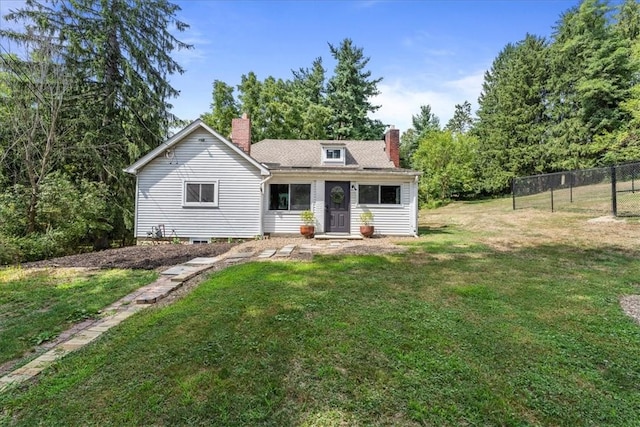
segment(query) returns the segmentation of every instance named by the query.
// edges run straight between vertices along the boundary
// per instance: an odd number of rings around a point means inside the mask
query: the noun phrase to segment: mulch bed
[[[235,243],[213,243],[211,244],[192,244],[188,245],[178,244],[141,245],[80,254],[21,264],[23,268],[73,267],[108,269],[112,268],[153,270],[160,267],[180,264],[197,257],[214,257],[226,252],[236,245]]]

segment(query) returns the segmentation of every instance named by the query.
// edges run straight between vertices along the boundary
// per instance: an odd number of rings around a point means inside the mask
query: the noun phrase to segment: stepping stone
[[[242,253],[237,253],[231,256],[234,258],[240,258],[240,259],[244,258],[248,258],[253,256],[253,252],[240,252]]]
[[[272,257],[276,252],[276,250],[274,249],[266,249],[259,254],[258,257],[259,258],[263,259]]]
[[[171,268],[162,272],[161,274],[164,275],[179,275],[185,273],[192,272],[197,269],[195,268],[197,267],[183,265],[179,265]]]
[[[290,256],[293,250],[295,249],[296,245],[287,245],[279,250],[276,255],[276,256],[281,257],[286,257]]]
[[[197,266],[208,265],[213,264],[219,260],[219,258],[217,257],[199,257],[191,260],[184,264],[187,266]]]

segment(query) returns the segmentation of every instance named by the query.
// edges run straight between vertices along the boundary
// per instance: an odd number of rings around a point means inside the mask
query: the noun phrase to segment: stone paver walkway
[[[212,267],[217,263],[223,261],[228,265],[252,259],[266,260],[272,257],[277,258],[290,257],[296,248],[296,244],[290,244],[278,249],[265,249],[256,256],[253,252],[246,252],[234,253],[214,258],[196,258],[185,263],[171,268],[162,272],[161,277],[151,284],[142,287],[119,300],[103,310],[105,316],[87,324],[74,333],[70,331],[64,332],[61,336],[69,335],[65,340],[26,364],[5,375],[0,378],[0,392],[33,378],[57,360],[69,353],[88,344],[99,337],[105,332],[139,311],[150,306],[162,299],[181,286],[186,281]],[[300,245],[299,253],[308,254],[321,250],[352,246],[344,241],[332,241],[328,243]]]

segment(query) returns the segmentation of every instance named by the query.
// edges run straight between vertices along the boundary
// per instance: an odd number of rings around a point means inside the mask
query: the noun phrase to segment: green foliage
[[[10,134],[0,140],[6,185],[28,185],[32,195],[26,214],[30,233],[34,232],[41,183],[51,172],[63,172],[78,183],[85,179],[107,185],[111,195],[108,220],[110,225],[109,238],[125,238],[131,232],[135,181],[123,173],[122,169],[166,138],[169,127],[177,121],[170,111],[169,99],[178,95],[178,91],[169,84],[169,76],[184,71],[171,55],[176,49],[187,49],[191,46],[179,41],[173,34],[185,30],[187,25],[175,18],[180,8],[164,0],[137,1],[133,0],[81,0],[66,2],[29,0],[5,18],[25,27],[0,29],[0,35],[18,43],[25,58],[3,62],[10,69],[0,71],[0,78],[8,74],[10,97],[0,97],[0,116],[8,102],[13,121]],[[42,103],[48,108],[31,108]],[[0,133],[5,132],[6,127],[0,126]],[[31,137],[23,143],[24,136]]]
[[[500,194],[508,191],[513,177],[596,166],[637,159],[639,153],[637,116],[640,94],[635,88],[639,81],[640,61],[638,38],[640,31],[640,6],[632,0],[617,5],[617,11],[605,0],[585,0],[561,16],[550,41],[531,35],[516,44],[510,43],[500,52],[486,75],[479,101],[478,120],[473,129],[479,140],[478,160],[476,167],[482,192],[490,194]]]
[[[367,226],[372,225],[374,219],[374,215],[373,212],[369,211],[365,211],[360,214],[360,220],[363,225]]]
[[[309,210],[305,210],[300,213],[300,217],[304,225],[314,225],[315,219],[315,215],[313,211]]]
[[[29,230],[30,225],[26,218],[31,198],[31,192],[28,187],[17,184],[0,195],[0,216],[3,220],[0,224],[0,238],[7,243],[0,253],[0,264],[28,260],[34,260],[72,253],[80,243],[91,243],[102,235],[109,232],[111,227],[108,220],[110,212],[108,201],[109,195],[106,185],[85,180],[75,184],[61,173],[55,173],[47,176],[41,184],[33,230]]]
[[[293,139],[380,139],[385,128],[379,121],[370,119],[368,115],[380,107],[370,104],[370,98],[378,94],[377,85],[381,79],[370,79],[371,72],[364,70],[370,58],[364,58],[363,49],[353,46],[351,39],[345,39],[338,48],[330,45],[331,53],[337,62],[334,74],[327,83],[321,57],[315,59],[311,67],[292,71],[292,80],[276,79],[270,76],[261,81],[253,71],[242,76],[238,88],[238,101],[234,100],[231,88],[222,82],[214,82],[214,100],[211,112],[202,115],[203,120],[219,131],[225,132],[230,124],[230,116],[235,112],[245,112],[251,118],[252,142],[270,138]]]
[[[420,141],[426,137],[430,133],[436,131],[440,131],[440,123],[439,119],[431,110],[431,105],[424,105],[420,107],[419,115],[412,115],[412,123],[413,127],[403,132],[400,142],[400,159],[402,167],[409,168],[413,167],[413,156],[418,147]]]
[[[413,158],[414,167],[423,172],[420,183],[421,201],[428,203],[435,199],[443,201],[449,200],[453,197],[460,197],[474,192],[476,181],[474,166],[477,153],[477,139],[473,136],[462,134],[454,134],[449,131],[432,131],[421,140]]]
[[[368,118],[368,114],[377,111],[380,107],[371,104],[370,99],[379,94],[377,85],[383,78],[371,79],[371,72],[365,69],[370,59],[364,56],[363,49],[355,46],[350,38],[342,41],[338,47],[329,44],[330,51],[337,63],[334,71],[334,75],[329,79],[327,87],[327,105],[332,109],[332,118],[329,127],[329,134],[332,139],[379,139],[383,133],[384,125],[379,121]]]
[[[467,100],[462,104],[456,104],[454,114],[445,127],[445,130],[448,130],[454,133],[463,134],[468,132],[472,128],[474,123],[471,111],[471,105]]]
[[[229,137],[231,133],[231,125],[233,118],[239,117],[239,109],[233,95],[234,88],[219,80],[214,80],[212,93],[213,101],[211,105],[212,111],[204,114],[200,117],[204,122],[225,137]]]
[[[498,56],[485,76],[482,93],[479,100],[478,122],[473,131],[478,138],[480,144],[476,166],[480,181],[480,188],[488,193],[502,193],[509,190],[511,179],[515,176],[530,175],[548,170],[550,162],[546,135],[549,123],[546,113],[546,86],[549,76],[547,63],[548,51],[547,43],[544,39],[528,35],[525,39],[516,45],[508,45]]]

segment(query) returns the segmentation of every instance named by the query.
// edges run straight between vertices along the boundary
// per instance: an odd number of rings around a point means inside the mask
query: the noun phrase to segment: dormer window
[[[345,148],[344,144],[337,144],[333,145],[322,145],[322,160],[323,164],[332,165],[345,165]]]
[[[334,159],[338,160],[342,158],[342,150],[340,149],[327,149],[326,152],[326,156],[328,160],[330,159]]]

